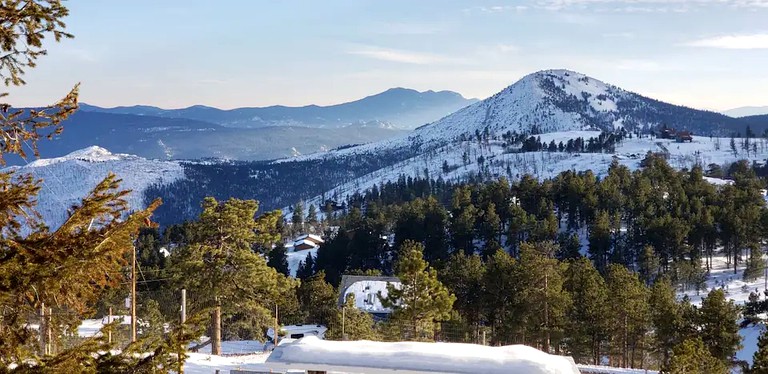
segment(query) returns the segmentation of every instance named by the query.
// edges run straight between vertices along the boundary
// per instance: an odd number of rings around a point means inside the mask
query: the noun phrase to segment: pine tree
[[[653,247],[648,245],[644,247],[639,260],[639,273],[642,280],[648,285],[652,284],[658,273],[660,267],[658,258],[655,253]]]
[[[327,326],[334,326],[338,324],[337,315],[338,311],[337,304],[337,292],[333,287],[325,281],[325,275],[322,271],[304,280],[297,290],[298,300],[303,311],[306,315],[304,322],[311,324],[319,324]]]
[[[33,352],[35,335],[29,325],[28,317],[37,313],[43,303],[55,308],[51,324],[54,336],[63,335],[64,326],[77,326],[82,318],[90,315],[99,297],[123,281],[123,267],[140,227],[145,226],[159,202],[155,201],[145,209],[129,215],[125,198],[128,192],[119,188],[120,180],[111,173],[67,213],[67,220],[57,229],[50,231],[35,210],[36,196],[41,189],[41,182],[28,175],[16,175],[11,171],[1,171],[0,176],[0,225],[3,257],[0,261],[0,307],[0,363],[6,372],[58,372],[167,372],[185,358],[184,346],[195,335],[194,322],[185,326],[186,333],[174,327],[173,336],[163,340],[143,340],[118,353],[110,352],[113,347],[103,335],[88,339],[61,353],[44,357]],[[0,51],[4,57],[0,63],[0,77],[6,86],[24,86],[23,75],[28,68],[35,68],[39,57],[45,55],[44,41],[51,37],[56,41],[73,36],[64,31],[63,19],[70,13],[60,0],[31,0],[4,2],[0,27]],[[5,157],[11,154],[27,159],[29,150],[38,157],[37,142],[44,136],[52,138],[63,130],[62,122],[77,109],[77,86],[58,103],[41,109],[27,110],[11,110],[11,104],[1,103],[4,109],[0,115],[0,165],[5,165]],[[24,227],[28,234],[21,234]]]
[[[719,360],[711,355],[705,346],[701,338],[697,337],[686,340],[675,347],[668,367],[663,372],[673,374],[689,374],[696,373],[719,374],[726,374],[728,371],[726,366]]]
[[[750,282],[755,280],[762,276],[764,272],[766,266],[765,261],[762,257],[762,253],[757,249],[753,249],[754,254],[749,256],[747,262],[746,267],[743,274],[743,281]]]
[[[471,190],[468,188],[459,188],[454,191],[451,205],[452,209],[452,213],[450,225],[451,239],[451,244],[455,250],[461,250],[470,255],[474,253],[474,231],[477,215],[477,208],[472,204],[471,195]]]
[[[274,232],[277,221],[273,213],[262,214],[257,219],[258,201],[231,199],[221,203],[209,197],[202,204],[203,209],[197,221],[193,223],[195,235],[186,246],[175,250],[171,257],[173,278],[178,286],[187,289],[190,295],[189,302],[192,311],[220,304],[222,309],[222,335],[243,338],[253,338],[262,336],[261,331],[271,325],[274,306],[286,300],[286,295],[294,293],[298,284],[267,265],[266,259],[251,249],[256,245],[265,246],[276,238]]]
[[[498,214],[496,212],[496,208],[495,204],[491,202],[487,206],[479,220],[479,230],[478,230],[480,238],[487,242],[494,241],[498,242],[500,239],[501,225],[501,221]]]
[[[561,261],[571,259],[577,259],[581,257],[581,245],[578,234],[575,233],[571,234],[565,233],[561,233],[558,238],[559,246],[559,250],[557,254],[557,258]]]
[[[612,307],[613,313],[610,313],[612,329],[611,334],[612,354],[618,360],[613,364],[623,367],[634,367],[636,361],[640,359],[646,343],[645,336],[650,328],[650,319],[648,299],[648,290],[642,281],[637,276],[621,265],[612,264],[608,266],[607,282],[609,291],[608,304]]]
[[[304,229],[304,205],[303,201],[302,201],[295,204],[293,208],[292,218],[291,218],[293,230],[297,232],[302,232]]]
[[[282,242],[278,242],[269,252],[267,265],[273,268],[283,275],[289,276],[290,272],[289,265],[287,259],[287,250],[285,246]]]
[[[445,266],[438,274],[440,280],[456,297],[456,301],[454,307],[469,325],[474,327],[476,332],[479,327],[483,319],[483,311],[484,309],[483,300],[485,289],[484,279],[486,270],[485,265],[480,257],[476,255],[467,256],[459,251],[451,256]]]
[[[709,293],[702,301],[702,305],[700,309],[700,335],[704,343],[714,357],[720,360],[726,365],[730,364],[737,350],[741,348],[738,321],[739,315],[739,307],[735,305],[732,300],[726,300],[724,290],[718,289]]]
[[[673,348],[688,338],[687,333],[694,328],[685,326],[688,324],[692,325],[694,321],[686,321],[684,314],[684,310],[676,299],[675,291],[671,283],[665,276],[654,283],[651,289],[650,298],[650,304],[651,318],[654,328],[654,338],[653,342],[654,350],[661,356],[663,365],[668,365]]]
[[[387,285],[387,297],[379,295],[383,306],[393,310],[391,320],[401,328],[410,338],[421,339],[427,339],[433,328],[434,322],[448,319],[456,298],[437,278],[437,273],[423,260],[423,245],[409,241],[403,244],[399,251],[399,257],[395,267],[395,273],[401,283],[399,288],[391,284]]]
[[[598,213],[594,223],[590,226],[589,233],[589,248],[590,258],[595,262],[597,269],[602,272],[605,271],[611,251],[611,227],[610,218],[607,212],[603,211]]]
[[[764,374],[768,373],[768,330],[763,330],[763,331],[758,339],[757,345],[758,349],[753,355],[753,362],[751,367],[748,373],[753,374]]]
[[[545,352],[549,352],[553,340],[558,346],[566,324],[566,312],[570,306],[571,300],[570,295],[563,290],[563,265],[553,258],[556,249],[553,243],[542,242],[535,245],[527,243],[523,243],[520,248],[520,259],[518,263],[522,293],[517,296],[524,300],[526,313],[525,317],[530,342],[542,348]]]
[[[314,204],[310,204],[308,210],[307,216],[306,219],[306,223],[313,227],[317,225],[318,223],[317,210]]]
[[[372,315],[355,307],[355,294],[348,294],[345,300],[345,303],[336,320],[340,322],[329,330],[330,339],[345,340],[379,340],[379,335],[374,327],[374,321]]]
[[[516,260],[505,251],[500,250],[488,258],[485,275],[483,279],[484,289],[483,299],[484,313],[492,329],[492,345],[506,345],[517,341],[519,329],[524,323],[521,317],[522,305],[522,299],[517,297],[510,297],[521,293],[519,267]]]
[[[603,355],[602,347],[608,336],[610,325],[610,309],[608,303],[608,289],[604,280],[590,260],[583,257],[570,262],[566,272],[564,288],[570,295],[572,302],[567,315],[568,323],[566,327],[566,334],[569,338],[566,344],[570,352],[577,362],[585,362],[587,358],[591,364],[599,364]]]
[[[297,270],[296,277],[303,281],[311,277],[315,274],[318,269],[316,269],[315,260],[312,253],[308,253],[304,261],[301,261]]]

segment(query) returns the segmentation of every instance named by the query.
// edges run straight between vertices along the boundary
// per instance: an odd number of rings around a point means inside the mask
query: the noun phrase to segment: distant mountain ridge
[[[133,154],[144,158],[166,160],[211,158],[229,160],[268,160],[326,151],[349,144],[362,144],[407,134],[407,131],[395,129],[385,123],[361,123],[342,128],[312,128],[287,126],[246,129],[230,128],[208,122],[183,118],[168,118],[144,115],[95,112],[80,110],[63,122],[64,130],[51,141],[39,142],[38,147],[42,158],[59,157],[95,144],[117,153]],[[10,165],[24,165],[24,161],[14,155],[7,158]]]
[[[239,108],[226,110],[200,105],[177,109],[165,109],[143,105],[106,108],[81,103],[81,110],[85,111],[152,116],[167,118],[183,118],[214,123],[226,127],[249,128],[280,126],[294,126],[320,128],[338,128],[357,123],[374,121],[385,122],[401,129],[411,129],[434,121],[477,101],[476,99],[467,99],[453,91],[426,91],[422,92],[405,88],[393,88],[383,92],[350,102],[327,106],[310,105],[299,107],[276,106]]]
[[[768,115],[768,106],[745,106],[724,111],[723,114],[736,118],[741,118],[751,116]]]
[[[313,201],[316,205],[328,198],[343,199],[371,186],[407,177],[440,178],[448,182],[466,179],[485,180],[504,176],[511,180],[529,174],[539,177],[550,177],[563,170],[593,170],[603,173],[614,159],[633,168],[640,167],[642,156],[649,152],[670,152],[675,167],[688,168],[697,162],[704,164],[731,162],[744,157],[740,150],[732,151],[726,146],[731,134],[744,134],[747,126],[760,135],[764,118],[737,119],[717,113],[673,105],[639,95],[576,72],[565,70],[547,70],[531,74],[485,100],[470,105],[404,135],[374,142],[356,141],[350,134],[383,131],[391,133],[385,120],[360,121],[341,128],[271,127],[248,129],[231,128],[199,120],[82,111],[74,115],[92,121],[86,126],[65,126],[64,136],[94,137],[89,130],[117,139],[127,139],[125,128],[142,135],[129,142],[114,141],[117,146],[129,144],[141,152],[151,149],[170,152],[170,158],[184,158],[178,154],[211,154],[218,159],[237,159],[222,151],[245,155],[287,139],[298,144],[311,140],[318,144],[318,137],[330,136],[339,145],[322,148],[333,150],[311,154],[297,147],[285,149],[285,158],[274,161],[242,162],[218,162],[212,161],[180,163],[185,176],[165,183],[153,184],[144,189],[145,199],[163,198],[164,204],[156,213],[159,223],[168,224],[192,218],[199,212],[199,204],[204,196],[251,198],[259,200],[265,210],[294,205],[298,200]],[[646,133],[641,138],[629,136],[609,154],[602,150],[590,152],[583,145],[601,136],[601,132],[622,129]],[[533,142],[549,144],[583,142],[580,150],[532,151],[524,151],[504,136],[511,132],[534,138]],[[696,133],[693,142],[680,144],[671,139],[658,139],[648,136],[647,131],[656,131],[663,125]],[[751,161],[764,159],[768,154],[762,149],[746,156]],[[107,122],[103,116],[117,116],[123,123]],[[114,148],[114,153],[136,153],[122,148]],[[101,163],[82,164],[77,167],[95,167]],[[41,142],[42,147],[59,142]],[[721,140],[708,135],[722,135]]]

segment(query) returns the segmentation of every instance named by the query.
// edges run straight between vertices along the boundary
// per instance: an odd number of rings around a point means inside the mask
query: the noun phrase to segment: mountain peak
[[[55,158],[43,159],[36,160],[28,164],[27,167],[41,167],[62,162],[77,160],[89,162],[99,162],[119,160],[128,157],[128,155],[114,154],[104,148],[97,146],[92,146],[74,151],[64,156]]]

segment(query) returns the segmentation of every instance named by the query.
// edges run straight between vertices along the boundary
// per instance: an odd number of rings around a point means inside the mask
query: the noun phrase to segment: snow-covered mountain
[[[723,114],[733,117],[738,118],[750,116],[764,115],[768,114],[768,106],[747,106],[745,107],[741,107],[728,110],[724,111]]]
[[[374,143],[361,148],[346,150],[352,152],[418,146],[425,150],[463,139],[468,139],[486,131],[499,135],[509,131],[524,134],[530,134],[582,130],[594,130],[611,131],[621,128],[629,130],[649,130],[665,124],[673,128],[692,131],[698,134],[728,134],[745,130],[747,123],[718,113],[693,109],[662,102],[633,93],[576,72],[565,70],[547,70],[531,74],[492,96],[462,109],[430,124],[418,128],[406,137]]]
[[[66,218],[68,208],[79,203],[110,171],[123,180],[121,188],[133,191],[126,197],[131,211],[145,208],[144,189],[153,184],[167,184],[184,177],[184,170],[177,162],[151,160],[124,154],[113,154],[101,147],[92,146],[58,158],[40,159],[23,166],[14,166],[1,170],[6,171],[14,170],[17,174],[30,174],[43,181],[39,195],[37,209],[48,226],[53,230],[61,225]]]
[[[82,173],[102,173],[111,170],[126,179],[127,187],[145,192],[146,198],[162,197],[165,203],[155,215],[166,225],[197,216],[200,202],[206,195],[221,198],[233,197],[260,200],[262,210],[279,209],[303,200],[321,199],[322,195],[341,199],[353,193],[404,175],[460,180],[472,176],[517,178],[527,173],[546,178],[568,169],[603,172],[614,157],[634,169],[648,151],[666,153],[674,167],[689,167],[695,163],[725,163],[740,159],[765,160],[768,155],[767,143],[751,141],[752,150],[730,149],[730,134],[744,131],[749,124],[756,131],[755,123],[718,114],[668,104],[638,95],[572,71],[550,70],[531,74],[488,99],[473,104],[404,136],[358,146],[343,145],[327,152],[308,154],[299,146],[288,150],[292,157],[272,162],[204,162],[179,165],[168,162],[149,161],[124,155],[99,156],[100,162],[86,162],[69,155],[66,162],[39,161],[37,171],[50,184],[58,183],[56,178],[72,178],[70,170],[57,165],[71,165]],[[690,144],[648,137],[625,139],[610,153],[589,153],[586,147],[564,151],[563,146],[570,140],[586,143],[606,131],[625,129],[654,129],[663,123],[673,128],[693,130],[697,135]],[[512,146],[503,136],[509,132],[535,136],[534,143],[559,148],[548,152],[523,152],[519,142]],[[204,134],[193,142],[197,147],[212,148],[215,141],[232,143],[231,138],[218,139],[215,132],[203,126],[199,130],[180,132],[176,137],[189,133]],[[378,128],[387,126],[386,122],[369,121],[337,129],[343,133],[338,139],[355,145],[350,135],[359,128]],[[141,169],[158,168],[168,174],[159,187],[146,187],[158,179],[147,180],[154,174]],[[301,132],[283,127],[284,133],[279,139],[303,140]],[[56,202],[55,193],[51,199],[40,199],[49,205]],[[173,151],[175,144],[163,140],[164,146]],[[264,138],[261,142],[277,142],[276,138]],[[249,147],[254,147],[251,140],[241,139]],[[116,163],[116,167],[101,167],[110,162]],[[117,156],[120,160],[102,160]],[[177,183],[167,183],[180,178]]]
[[[179,109],[165,109],[148,106],[138,106],[105,108],[84,104],[80,106],[82,110],[92,112],[102,112],[171,118],[182,118],[208,122],[227,127],[246,128],[285,126],[323,128],[338,128],[361,122],[380,121],[389,123],[400,129],[411,129],[433,121],[477,101],[476,99],[467,99],[453,91],[426,91],[422,92],[405,88],[394,88],[350,102],[327,106],[310,105],[299,107],[276,106],[241,108],[226,110],[200,105]]]

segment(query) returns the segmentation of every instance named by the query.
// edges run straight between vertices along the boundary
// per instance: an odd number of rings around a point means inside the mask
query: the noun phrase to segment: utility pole
[[[545,329],[546,337],[544,349],[546,353],[550,353],[550,342],[549,319],[548,296],[548,272],[545,272],[544,283],[544,290],[545,292],[544,297]],[[546,268],[545,271],[549,271]]]
[[[47,336],[46,340],[47,348],[47,354],[54,355],[54,347],[52,327],[52,307],[48,307],[48,312],[46,316],[46,327],[47,333],[46,331]]]
[[[278,344],[279,340],[279,331],[278,314],[279,310],[277,304],[275,304],[275,311],[274,332],[274,347],[276,348]]]
[[[182,324],[186,322],[186,289],[182,289],[181,292],[181,310],[180,319]]]
[[[181,300],[180,317],[180,321],[179,332],[180,338],[183,337],[184,329],[184,324],[186,321],[186,289],[181,289]],[[177,372],[180,374],[184,374],[184,364],[183,360],[178,360],[178,367]],[[179,352],[179,357],[180,357],[182,352]]]
[[[111,324],[113,320],[112,315],[112,307],[109,307],[108,322],[108,324]],[[112,334],[111,327],[108,332],[108,343],[111,344],[112,342]]]
[[[211,338],[212,342],[211,353],[213,355],[221,355],[221,307],[218,298],[216,300],[216,306],[213,312],[213,335]]]
[[[135,342],[137,340],[136,305],[137,301],[136,294],[136,249],[134,245],[132,252],[131,283],[131,342]]]
[[[41,303],[40,312],[40,325],[39,329],[40,339],[39,344],[40,342],[40,350],[42,356],[47,355],[47,342],[46,344],[47,336],[46,320],[45,313],[45,303]]]

